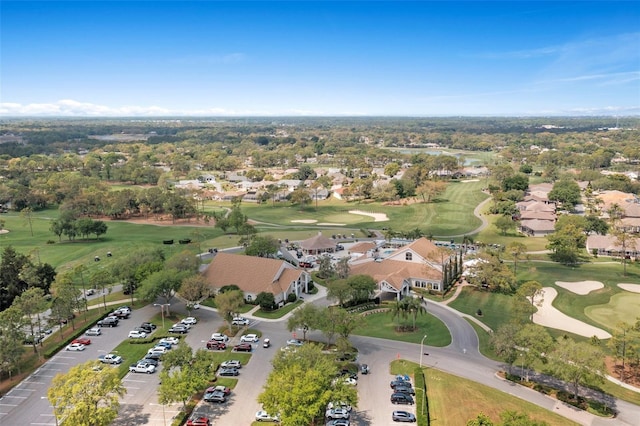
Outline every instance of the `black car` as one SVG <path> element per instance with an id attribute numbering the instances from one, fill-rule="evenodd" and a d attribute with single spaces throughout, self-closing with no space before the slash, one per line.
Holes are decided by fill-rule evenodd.
<path id="1" fill-rule="evenodd" d="M 409 385 L 402 385 L 394 387 L 394 391 L 396 393 L 402 393 L 410 395 L 415 395 L 415 390 Z"/>
<path id="2" fill-rule="evenodd" d="M 159 359 L 158 359 L 146 357 L 143 359 L 138 361 L 137 364 L 143 363 L 147 363 L 148 364 L 153 365 L 156 367 L 158 367 L 159 363 Z"/>
<path id="3" fill-rule="evenodd" d="M 119 321 L 119 319 L 115 317 L 109 316 L 105 318 L 104 319 L 97 322 L 97 325 L 101 327 L 114 327 L 118 325 Z"/>
<path id="4" fill-rule="evenodd" d="M 240 374 L 239 373 L 238 369 L 234 368 L 223 368 L 218 372 L 219 376 L 237 376 Z"/>
<path id="5" fill-rule="evenodd" d="M 158 327 L 154 324 L 149 322 L 143 322 L 140 326 L 140 328 L 147 330 L 147 333 L 150 333 Z"/>
<path id="6" fill-rule="evenodd" d="M 149 360 L 156 361 L 156 362 L 161 360 L 161 355 L 159 354 L 147 354 L 144 359 L 147 360 Z"/>
<path id="7" fill-rule="evenodd" d="M 413 405 L 414 403 L 413 397 L 409 395 L 404 393 L 393 393 L 390 398 L 391 403 L 396 404 L 404 404 Z"/>
<path id="8" fill-rule="evenodd" d="M 396 379 L 390 382 L 390 387 L 393 389 L 398 386 L 411 386 L 411 383 L 407 381 L 399 379 Z"/>

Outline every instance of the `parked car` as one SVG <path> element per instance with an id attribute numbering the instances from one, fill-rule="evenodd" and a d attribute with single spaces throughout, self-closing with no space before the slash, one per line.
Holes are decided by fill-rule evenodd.
<path id="1" fill-rule="evenodd" d="M 119 320 L 118 318 L 109 316 L 97 322 L 97 326 L 102 327 L 113 327 L 118 326 Z"/>
<path id="2" fill-rule="evenodd" d="M 102 334 L 101 329 L 97 327 L 95 327 L 88 329 L 85 333 L 85 335 L 90 336 L 98 336 Z"/>
<path id="3" fill-rule="evenodd" d="M 105 355 L 100 355 L 98 358 L 99 361 L 103 363 L 110 364 L 118 364 L 122 363 L 123 360 L 121 356 L 114 354 L 107 354 Z"/>
<path id="4" fill-rule="evenodd" d="M 223 393 L 226 395 L 230 395 L 231 391 L 232 390 L 228 387 L 220 385 L 219 385 L 212 388 L 216 391 L 218 391 Z"/>
<path id="5" fill-rule="evenodd" d="M 158 327 L 156 325 L 150 322 L 143 322 L 140 326 L 140 327 L 147 328 L 152 329 L 150 330 L 154 330 Z"/>
<path id="6" fill-rule="evenodd" d="M 263 341 L 263 347 L 265 348 L 269 348 L 271 345 L 270 339 L 266 338 Z"/>
<path id="7" fill-rule="evenodd" d="M 167 352 L 167 348 L 163 346 L 156 346 L 150 349 L 149 349 L 147 353 L 150 354 L 157 354 L 162 355 L 166 353 Z"/>
<path id="8" fill-rule="evenodd" d="M 128 319 L 128 318 L 130 315 L 130 311 L 123 310 L 117 309 L 109 315 L 117 317 L 119 319 Z"/>
<path id="9" fill-rule="evenodd" d="M 393 411 L 392 416 L 392 420 L 395 422 L 416 422 L 416 418 L 415 415 L 409 412 L 405 411 Z"/>
<path id="10" fill-rule="evenodd" d="M 221 368 L 218 374 L 220 376 L 238 376 L 239 374 L 239 372 L 237 368 Z"/>
<path id="11" fill-rule="evenodd" d="M 232 325 L 245 326 L 249 324 L 250 323 L 249 319 L 242 317 L 236 317 L 232 319 Z"/>
<path id="12" fill-rule="evenodd" d="M 183 324 L 188 325 L 194 325 L 197 323 L 197 319 L 194 317 L 187 317 L 181 320 L 182 325 Z"/>
<path id="13" fill-rule="evenodd" d="M 150 360 L 158 362 L 161 361 L 162 354 L 154 353 L 147 353 L 144 358 L 144 360 Z"/>
<path id="14" fill-rule="evenodd" d="M 251 352 L 252 350 L 252 345 L 248 343 L 243 343 L 236 345 L 233 349 L 233 351 L 238 352 Z"/>
<path id="15" fill-rule="evenodd" d="M 394 404 L 404 404 L 413 405 L 414 403 L 413 397 L 409 395 L 404 393 L 393 393 L 390 398 L 390 401 Z"/>
<path id="16" fill-rule="evenodd" d="M 208 388 L 203 397 L 204 400 L 208 402 L 218 402 L 222 403 L 226 402 L 226 396 L 223 392 L 217 391 L 213 388 Z"/>
<path id="17" fill-rule="evenodd" d="M 128 337 L 131 338 L 146 338 L 147 336 L 147 334 L 145 332 L 136 330 L 133 330 L 129 332 Z"/>
<path id="18" fill-rule="evenodd" d="M 280 421 L 279 420 L 278 416 L 273 416 L 269 414 L 265 411 L 263 410 L 259 410 L 261 411 L 256 412 L 255 419 L 256 421 L 261 422 L 274 422 L 278 423 Z"/>
<path id="19" fill-rule="evenodd" d="M 345 402 L 339 401 L 341 402 L 329 402 L 327 406 L 327 411 L 330 410 L 334 408 L 340 408 L 345 409 L 349 412 L 353 411 L 352 410 L 352 406 Z"/>
<path id="20" fill-rule="evenodd" d="M 183 327 L 190 330 L 191 326 L 192 325 L 180 322 L 179 322 L 174 324 L 173 323 L 173 327 Z"/>
<path id="21" fill-rule="evenodd" d="M 219 341 L 213 340 L 209 340 L 206 345 L 207 350 L 208 349 L 217 350 L 225 350 L 226 348 L 226 343 Z"/>
<path id="22" fill-rule="evenodd" d="M 329 421 L 327 424 L 327 426 L 350 426 L 350 421 L 347 419 L 336 419 Z"/>
<path id="23" fill-rule="evenodd" d="M 91 340 L 87 338 L 80 337 L 75 339 L 70 343 L 78 343 L 86 346 L 91 344 Z"/>
<path id="24" fill-rule="evenodd" d="M 156 370 L 159 364 L 159 360 L 158 359 L 144 358 L 140 360 L 135 364 L 146 363 L 147 363 L 156 367 Z"/>
<path id="25" fill-rule="evenodd" d="M 155 330 L 148 324 L 150 323 L 144 323 L 142 324 L 136 328 L 142 330 L 148 334 L 150 334 Z"/>
<path id="26" fill-rule="evenodd" d="M 134 364 L 130 365 L 129 370 L 130 372 L 141 373 L 145 373 L 150 374 L 155 372 L 155 366 L 147 362 L 142 363 Z"/>
<path id="27" fill-rule="evenodd" d="M 175 333 L 184 334 L 188 333 L 188 329 L 186 326 L 177 324 L 171 327 L 168 331 L 168 332 Z"/>
<path id="28" fill-rule="evenodd" d="M 171 343 L 164 341 L 160 341 L 156 343 L 156 347 L 163 347 L 167 349 L 167 350 L 171 350 L 173 346 Z"/>
<path id="29" fill-rule="evenodd" d="M 394 388 L 394 392 L 397 393 L 403 393 L 411 395 L 415 395 L 415 391 L 410 385 L 406 386 L 404 385 L 399 385 Z"/>
<path id="30" fill-rule="evenodd" d="M 95 294 L 95 290 L 93 289 L 88 289 L 85 291 L 85 295 L 88 296 L 90 296 L 94 294 Z"/>
<path id="31" fill-rule="evenodd" d="M 234 368 L 238 369 L 242 368 L 242 365 L 240 361 L 238 360 L 229 360 L 222 362 L 220 365 L 221 368 Z"/>
<path id="32" fill-rule="evenodd" d="M 72 343 L 68 345 L 67 345 L 65 349 L 65 350 L 70 351 L 84 351 L 86 347 L 84 344 L 78 343 Z"/>
<path id="33" fill-rule="evenodd" d="M 392 389 L 398 386 L 412 386 L 410 382 L 404 380 L 400 380 L 396 379 L 390 382 L 390 386 Z"/>
<path id="34" fill-rule="evenodd" d="M 194 418 L 187 420 L 186 426 L 210 426 L 211 424 L 210 420 L 207 417 L 201 416 L 200 417 Z"/>
<path id="35" fill-rule="evenodd" d="M 240 342 L 258 342 L 259 340 L 258 336 L 255 334 L 248 334 L 246 335 L 242 335 L 240 340 L 242 341 Z"/>
<path id="36" fill-rule="evenodd" d="M 167 343 L 171 345 L 178 345 L 180 341 L 179 338 L 175 337 L 166 337 L 159 340 L 158 344 L 165 343 Z"/>
<path id="37" fill-rule="evenodd" d="M 229 337 L 226 335 L 222 333 L 213 333 L 211 337 L 211 340 L 224 342 L 228 342 L 229 341 Z"/>
<path id="38" fill-rule="evenodd" d="M 370 370 L 368 365 L 366 364 L 361 364 L 360 367 L 360 373 L 364 375 L 369 374 Z"/>
<path id="39" fill-rule="evenodd" d="M 349 411 L 343 408 L 337 407 L 339 408 L 333 408 L 326 411 L 326 418 L 331 420 L 332 419 L 349 419 L 350 415 Z"/>
<path id="40" fill-rule="evenodd" d="M 300 340 L 296 339 L 290 339 L 286 341 L 287 346 L 302 346 L 303 344 L 304 343 Z"/>

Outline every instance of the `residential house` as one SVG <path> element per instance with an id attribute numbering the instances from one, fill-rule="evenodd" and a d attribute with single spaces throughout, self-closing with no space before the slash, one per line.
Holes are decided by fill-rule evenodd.
<path id="1" fill-rule="evenodd" d="M 217 292 L 224 286 L 236 285 L 243 291 L 245 299 L 250 302 L 255 300 L 258 294 L 265 292 L 273 294 L 276 304 L 283 305 L 290 294 L 295 294 L 297 298 L 309 291 L 309 284 L 311 280 L 310 274 L 282 260 L 218 252 L 208 266 L 204 273 L 209 286 Z"/>

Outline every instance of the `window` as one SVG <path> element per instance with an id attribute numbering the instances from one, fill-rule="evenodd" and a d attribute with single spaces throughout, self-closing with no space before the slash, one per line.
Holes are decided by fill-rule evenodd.
<path id="1" fill-rule="evenodd" d="M 405 260 L 410 261 L 412 261 L 412 254 L 411 252 L 407 252 L 405 255 Z"/>

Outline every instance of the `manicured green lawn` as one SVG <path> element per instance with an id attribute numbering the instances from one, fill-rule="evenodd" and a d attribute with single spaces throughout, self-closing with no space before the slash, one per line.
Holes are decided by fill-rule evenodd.
<path id="1" fill-rule="evenodd" d="M 495 331 L 500 325 L 509 320 L 511 316 L 513 296 L 490 292 L 477 289 L 475 287 L 465 286 L 462 290 L 458 297 L 448 305 L 464 313 L 474 316 L 482 322 L 490 327 Z M 482 316 L 476 315 L 479 308 L 482 312 Z"/>
<path id="2" fill-rule="evenodd" d="M 500 413 L 507 410 L 527 413 L 533 420 L 544 421 L 553 426 L 576 425 L 576 423 L 531 403 L 484 385 L 430 368 L 426 368 L 425 373 L 429 403 L 430 416 L 432 424 L 458 426 L 467 424 L 467 421 L 473 419 L 481 412 L 490 417 L 494 422 L 498 422 Z"/>
<path id="3" fill-rule="evenodd" d="M 602 305 L 589 306 L 585 308 L 585 314 L 590 318 L 606 327 L 615 328 L 619 322 L 626 322 L 630 324 L 636 323 L 634 319 L 640 315 L 640 294 L 623 291 L 616 294 L 611 297 L 609 303 Z"/>
<path id="4" fill-rule="evenodd" d="M 443 347 L 451 344 L 451 336 L 447 328 L 444 323 L 429 313 L 418 316 L 416 322 L 416 330 L 412 332 L 400 332 L 396 331 L 397 319 L 393 319 L 390 312 L 371 314 L 364 317 L 366 326 L 356 331 L 354 334 L 365 336 L 415 343 L 419 344 L 426 333 L 428 335 L 427 339 L 424 343 L 430 346 Z"/>

